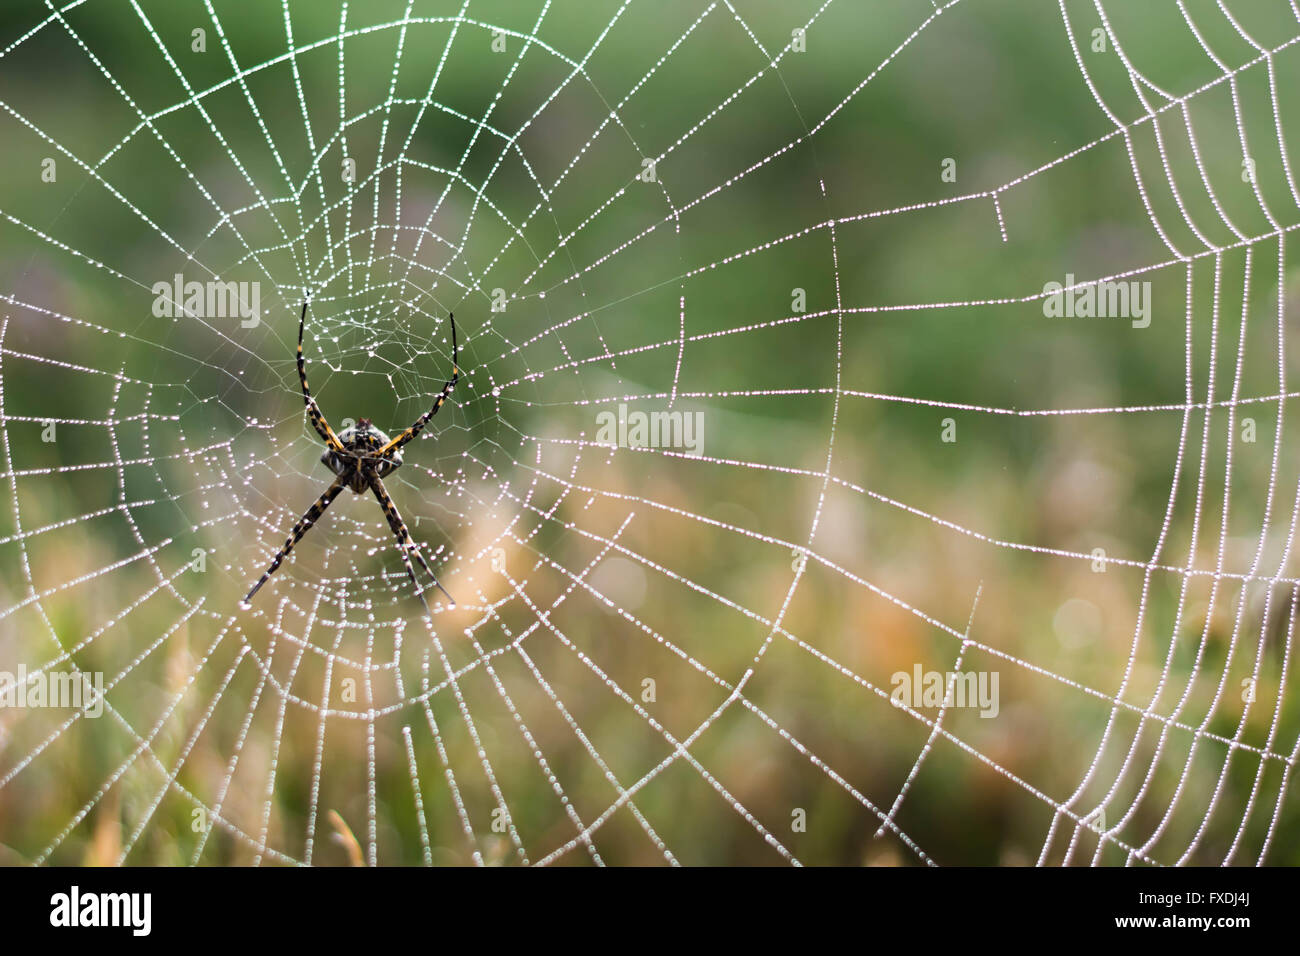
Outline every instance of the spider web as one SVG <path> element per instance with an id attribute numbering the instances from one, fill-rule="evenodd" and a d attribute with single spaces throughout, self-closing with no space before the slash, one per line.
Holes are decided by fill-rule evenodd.
<path id="1" fill-rule="evenodd" d="M 0 528 L 0 669 L 103 675 L 104 709 L 0 708 L 0 844 L 9 863 L 1296 863 L 1300 822 L 1292 786 L 1300 726 L 1292 679 L 1300 467 L 1288 424 L 1300 201 L 1287 140 L 1300 70 L 1300 11 L 1289 3 L 1112 4 L 702 2 L 253 4 L 85 0 L 12 5 L 0 17 L 0 117 L 8 175 L 0 195 L 0 409 L 5 500 Z M 252 603 L 237 605 L 326 480 L 293 367 L 297 312 L 310 297 L 305 346 L 312 389 L 336 430 L 363 415 L 393 434 L 424 412 L 451 369 L 446 313 L 458 315 L 462 380 L 386 485 L 456 607 L 431 590 L 425 617 L 373 499 L 342 495 Z M 998 714 L 891 700 L 893 674 L 914 669 L 998 674 Z M 1149 283 L 1150 319 L 1046 317 L 1044 282 L 1081 287 L 1100 280 Z M 186 305 L 175 318 L 155 314 L 155 284 L 256 282 L 258 323 Z M 600 414 L 679 413 L 702 428 L 695 447 L 611 446 Z"/>

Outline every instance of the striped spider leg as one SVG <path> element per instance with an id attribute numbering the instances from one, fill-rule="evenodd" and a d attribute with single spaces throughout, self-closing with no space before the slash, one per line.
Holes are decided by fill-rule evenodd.
<path id="1" fill-rule="evenodd" d="M 412 425 L 382 447 L 379 452 L 381 456 L 394 453 L 418 435 L 432 417 L 438 412 L 459 380 L 458 351 L 454 314 L 449 313 L 449 320 L 451 327 L 453 350 L 453 376 L 444 385 L 429 411 L 425 413 Z"/>
<path id="2" fill-rule="evenodd" d="M 424 598 L 409 555 L 413 554 L 425 571 L 430 575 L 434 584 L 454 606 L 456 602 L 440 583 L 418 547 L 414 542 L 404 522 L 388 494 L 380 478 L 376 476 L 371 479 L 371 488 L 384 511 L 385 515 L 394 534 L 408 574 L 423 602 Z"/>
<path id="3" fill-rule="evenodd" d="M 298 542 L 315 523 L 346 485 L 344 478 L 339 476 L 330 486 L 313 504 L 294 526 L 287 540 L 277 553 L 269 567 L 248 593 L 242 603 L 248 605 L 257 592 L 276 570 Z"/>
<path id="4" fill-rule="evenodd" d="M 297 368 L 308 416 L 314 428 L 330 449 L 336 452 L 343 452 L 344 448 L 321 412 L 315 400 L 310 393 L 305 368 L 305 361 L 303 351 L 303 333 L 308 301 L 305 300 L 300 317 L 296 358 Z"/>

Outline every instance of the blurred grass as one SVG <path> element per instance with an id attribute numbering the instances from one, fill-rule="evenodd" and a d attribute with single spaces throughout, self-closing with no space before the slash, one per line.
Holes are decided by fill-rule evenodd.
<path id="1" fill-rule="evenodd" d="M 1226 247 L 1233 242 L 1201 184 L 1178 109 L 1131 129 L 1133 158 L 1088 93 L 1054 5 L 958 4 L 925 29 L 811 138 L 603 262 L 604 255 L 815 126 L 930 15 L 921 3 L 831 4 L 808 35 L 808 53 L 788 56 L 658 164 L 660 182 L 590 218 L 650 157 L 662 154 L 768 61 L 731 15 L 715 8 L 652 76 L 496 264 L 513 231 L 479 204 L 465 255 L 398 236 L 422 299 L 340 269 L 317 289 L 309 340 L 313 386 L 328 414 L 411 420 L 445 372 L 442 313 L 453 306 L 467 333 L 464 387 L 390 487 L 421 540 L 454 549 L 446 583 L 469 608 L 438 615 L 436 644 L 423 635 L 375 509 L 343 499 L 285 567 L 258 613 L 231 620 L 235 602 L 324 478 L 297 402 L 290 340 L 304 275 L 271 215 L 253 210 L 238 219 L 278 287 L 273 292 L 190 178 L 230 210 L 285 198 L 284 177 L 237 83 L 202 97 L 224 143 L 191 105 L 156 120 L 184 171 L 146 127 L 96 170 L 139 214 L 60 153 L 57 183 L 15 176 L 0 193 L 0 288 L 6 293 L 5 442 L 14 469 L 53 469 L 122 460 L 123 466 L 16 477 L 0 515 L 3 540 L 103 508 L 118 511 L 0 545 L 0 665 L 48 662 L 70 647 L 77 667 L 125 675 L 110 697 L 117 715 L 60 728 L 67 714 L 0 711 L 5 774 L 35 754 L 0 792 L 0 840 L 15 863 L 53 846 L 62 863 L 185 863 L 252 863 L 260 840 L 292 859 L 345 865 L 376 841 L 382 862 L 419 863 L 423 853 L 401 727 L 411 726 L 434 863 L 472 863 L 458 807 L 469 807 L 485 861 L 518 862 L 513 842 L 489 826 L 498 788 L 533 859 L 575 836 L 555 786 L 586 823 L 666 758 L 728 695 L 665 645 L 669 641 L 733 687 L 763 650 L 746 692 L 677 759 L 635 794 L 636 808 L 682 862 L 779 862 L 732 799 L 804 862 L 914 864 L 918 858 L 824 770 L 888 809 L 925 745 L 930 728 L 886 703 L 892 672 L 952 667 L 968 619 L 980 592 L 963 667 L 1001 672 L 1000 718 L 951 711 L 937 740 L 896 821 L 938 863 L 1023 864 L 1038 860 L 1053 812 L 1034 791 L 1063 802 L 1087 775 L 1122 684 L 1126 703 L 1177 719 L 1193 733 L 1120 710 L 1077 809 L 1093 808 L 1133 755 L 1110 807 L 1137 807 L 1117 836 L 1165 863 L 1178 857 L 1216 804 L 1190 862 L 1221 862 L 1251 806 L 1237 862 L 1254 860 L 1270 822 L 1283 762 L 1234 751 L 1204 733 L 1290 754 L 1300 722 L 1283 670 L 1294 561 L 1284 549 L 1298 464 L 1292 443 L 1280 442 L 1264 558 L 1256 559 L 1282 404 L 1242 405 L 1260 428 L 1256 444 L 1228 441 L 1226 408 L 1211 417 L 1199 490 L 1203 414 L 1178 411 L 1020 417 L 833 392 L 1021 410 L 1203 403 L 1215 357 L 1214 400 L 1278 394 L 1278 294 L 1294 302 L 1297 270 L 1272 241 L 1253 245 L 1249 296 L 1242 248 L 1222 252 L 1217 339 L 1210 344 L 1215 261 L 1193 262 L 1189 396 L 1185 265 L 1152 270 L 1154 321 L 1145 331 L 1111 320 L 1046 320 L 1036 300 L 836 314 L 836 310 L 1032 297 L 1047 282 L 1144 268 L 1175 258 L 1149 224 L 1132 166 L 1179 249 L 1200 251 L 1163 179 L 1168 161 L 1190 216 Z M 538 10 L 476 1 L 439 78 L 435 100 L 462 115 L 429 110 L 408 155 L 482 184 L 495 208 L 517 225 L 591 134 L 705 8 L 680 2 L 626 10 L 575 79 L 548 51 L 530 48 L 492 115 L 492 129 L 515 131 L 557 90 L 520 142 L 531 167 L 497 162 L 501 145 L 462 119 L 484 115 L 520 47 L 492 55 L 485 23 L 531 33 Z M 57 22 L 0 59 L 0 98 L 93 167 L 140 119 Z M 705 454 L 808 475 L 526 440 L 592 438 L 595 402 L 671 389 L 706 417 Z M 147 114 L 188 97 L 128 5 L 88 2 L 65 19 Z M 264 280 L 265 322 L 258 329 L 153 319 L 147 286 L 189 266 L 159 230 L 225 277 Z M 1182 95 L 1216 76 L 1187 27 L 1159 6 L 1111 6 L 1112 25 L 1151 82 Z M 1188 101 L 1201 165 L 1221 206 L 1252 237 L 1270 229 L 1243 183 L 1232 99 L 1223 84 Z M 195 91 L 226 83 L 232 68 L 201 4 L 142 4 Z M 339 201 L 338 44 L 328 42 L 297 57 L 330 204 Z M 284 63 L 245 78 L 294 183 L 312 168 L 292 75 Z M 347 39 L 345 109 L 350 119 L 387 101 L 396 39 L 389 25 Z M 1272 143 L 1269 89 L 1257 67 L 1237 79 L 1264 195 L 1286 227 L 1297 215 Z M 237 63 L 263 64 L 286 53 L 282 13 L 271 5 L 215 4 Z M 1067 4 L 1090 77 L 1126 124 L 1144 115 L 1113 51 L 1090 52 L 1095 10 Z M 619 6 L 557 4 L 537 36 L 581 61 Z M 1255 583 L 1112 565 L 1003 546 L 989 540 L 1180 567 L 1216 568 L 1228 447 L 1233 471 L 1222 567 Z M 451 25 L 409 29 L 395 96 L 423 98 Z M 608 863 L 664 859 L 627 807 L 614 811 L 593 842 Z M 811 318 L 689 344 L 620 355 L 614 363 L 587 358 L 677 339 L 683 294 L 689 335 L 788 318 L 793 287 L 806 289 Z M 734 5 L 769 53 L 818 5 Z M 448 177 L 403 167 L 403 224 L 422 225 Z M 1254 55 L 1209 3 L 1186 5 L 1208 43 L 1232 64 Z M 52 147 L 11 115 L 0 117 L 10 168 L 35 171 Z M 370 196 L 326 217 L 360 263 L 369 254 Z M 849 217 L 994 190 L 1090 143 L 1092 147 L 1000 194 L 1006 242 L 988 197 L 870 218 Z M 338 34 L 338 6 L 291 5 L 299 48 Z M 1268 862 L 1300 863 L 1300 820 L 1293 797 L 1277 813 Z M 456 184 L 429 231 L 455 246 L 476 198 Z M 371 175 L 386 111 L 347 127 L 347 151 Z M 1295 35 L 1282 6 L 1235 11 L 1270 48 Z M 0 9 L 0 49 L 47 16 L 35 3 Z M 1283 133 L 1295 120 L 1295 52 L 1276 56 Z M 505 557 L 527 603 L 488 564 L 503 526 L 527 540 Z M 400 21 L 404 2 L 349 7 L 348 29 Z M 572 576 L 621 555 L 600 580 L 620 615 Z M 312 225 L 301 247 L 313 265 L 343 254 Z M 35 418 L 116 419 L 118 428 L 67 424 L 46 444 Z M 416 112 L 397 105 L 383 158 L 391 162 Z M 782 541 L 815 551 L 791 597 L 792 554 Z M 1244 719 L 1240 688 L 1259 654 L 1257 701 Z M 495 285 L 526 294 L 501 315 L 488 310 Z M 196 805 L 227 821 L 205 838 L 192 829 Z M 782 399 L 724 395 L 748 389 L 817 389 Z M 590 313 L 520 353 L 513 348 L 570 317 Z M 211 551 L 204 576 L 185 572 L 194 547 Z M 314 601 L 316 579 L 357 602 Z M 1084 830 L 1071 862 L 1090 860 L 1097 838 Z M 1052 841 L 1048 862 L 1063 860 L 1073 824 Z M 208 27 L 208 53 L 188 51 L 193 27 Z M 321 207 L 310 180 L 301 200 L 313 221 Z M 582 225 L 563 251 L 538 269 L 537 259 Z M 378 217 L 393 219 L 389 172 Z"/>

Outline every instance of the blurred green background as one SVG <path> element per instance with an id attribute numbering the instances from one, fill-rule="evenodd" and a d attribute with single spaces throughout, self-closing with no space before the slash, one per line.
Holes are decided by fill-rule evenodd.
<path id="1" fill-rule="evenodd" d="M 9 863 L 348 863 L 1074 864 L 1300 862 L 1293 768 L 1300 720 L 1293 684 L 1298 454 L 1285 431 L 1297 369 L 1296 173 L 1300 26 L 1287 3 L 1104 4 L 1007 2 L 733 3 L 89 3 L 58 13 L 30 1 L 0 9 L 0 408 L 5 472 L 0 504 L 0 668 L 102 671 L 111 707 L 97 720 L 59 709 L 0 709 L 0 858 Z M 461 385 L 387 486 L 459 606 L 437 603 L 427 626 L 374 501 L 342 496 L 246 611 L 237 603 L 327 479 L 293 368 L 294 326 L 305 295 L 311 386 L 334 425 L 364 415 L 392 433 L 423 412 L 451 369 L 446 312 L 461 328 Z M 1151 323 L 1044 315 L 1043 286 L 1069 277 L 1150 282 Z M 998 673 L 999 715 L 958 708 L 890 706 L 891 676 L 917 667 Z M 619 407 L 700 414 L 703 452 L 596 447 L 597 413 Z M 185 279 L 258 282 L 262 319 L 155 315 L 153 284 Z"/>

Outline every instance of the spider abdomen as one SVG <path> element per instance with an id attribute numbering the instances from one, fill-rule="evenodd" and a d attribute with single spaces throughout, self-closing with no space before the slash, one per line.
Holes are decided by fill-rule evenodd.
<path id="1" fill-rule="evenodd" d="M 364 418 L 339 433 L 338 438 L 345 451 L 341 452 L 326 448 L 320 459 L 334 474 L 348 480 L 348 485 L 356 494 L 365 491 L 368 486 L 368 475 L 375 475 L 382 478 L 402 465 L 401 455 L 394 451 L 380 455 L 381 450 L 390 443 L 391 438 Z"/>
<path id="2" fill-rule="evenodd" d="M 376 450 L 390 443 L 390 437 L 376 427 L 367 419 L 360 419 L 356 424 L 350 425 L 341 431 L 338 436 L 340 443 L 349 450 L 359 449 Z"/>

